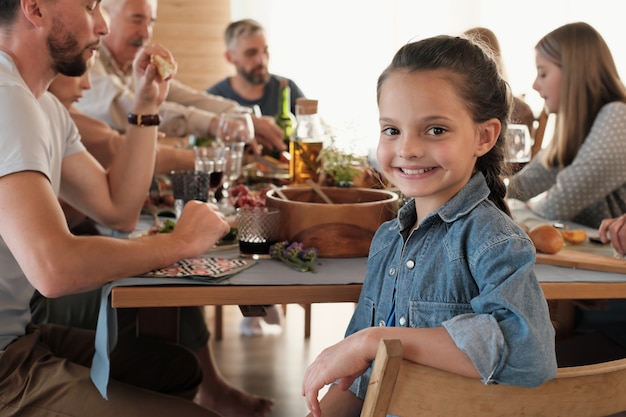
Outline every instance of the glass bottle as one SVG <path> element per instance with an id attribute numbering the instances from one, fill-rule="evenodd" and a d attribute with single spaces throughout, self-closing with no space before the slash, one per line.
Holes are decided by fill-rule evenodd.
<path id="1" fill-rule="evenodd" d="M 296 119 L 290 109 L 291 105 L 291 94 L 288 80 L 284 78 L 280 80 L 280 85 L 278 101 L 278 110 L 274 117 L 277 124 L 283 131 L 283 140 L 288 149 L 293 131 L 296 124 Z M 275 152 L 272 156 L 280 160 L 281 152 Z"/>
<path id="2" fill-rule="evenodd" d="M 318 182 L 321 165 L 319 155 L 326 141 L 326 133 L 320 117 L 317 111 L 318 101 L 304 98 L 299 98 L 296 102 L 296 127 L 293 133 L 290 143 L 290 158 L 289 169 L 290 179 L 293 184 L 305 184 L 308 179 Z"/>

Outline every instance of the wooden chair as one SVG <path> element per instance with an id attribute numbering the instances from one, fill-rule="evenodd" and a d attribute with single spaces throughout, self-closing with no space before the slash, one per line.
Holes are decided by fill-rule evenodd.
<path id="1" fill-rule="evenodd" d="M 626 410 L 626 359 L 591 365 L 559 369 L 556 377 L 537 388 L 532 389 L 502 385 L 485 385 L 480 381 L 414 363 L 403 359 L 400 340 L 382 340 L 376 358 L 361 417 L 383 417 L 387 414 L 403 417 L 416 416 L 479 416 L 483 417 L 530 416 L 539 417 L 543 416 L 594 417 L 606 416 Z"/>
<path id="2" fill-rule="evenodd" d="M 548 115 L 543 109 L 536 120 L 536 126 L 531 133 L 533 137 L 534 141 L 531 151 L 531 157 L 533 157 L 541 150 L 544 136 L 548 120 Z"/>

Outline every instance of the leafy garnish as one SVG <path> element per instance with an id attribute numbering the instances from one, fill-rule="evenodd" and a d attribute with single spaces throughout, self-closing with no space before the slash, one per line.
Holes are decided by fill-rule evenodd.
<path id="1" fill-rule="evenodd" d="M 172 220 L 170 219 L 166 219 L 163 223 L 159 231 L 159 233 L 171 233 L 174 229 L 176 223 Z"/>

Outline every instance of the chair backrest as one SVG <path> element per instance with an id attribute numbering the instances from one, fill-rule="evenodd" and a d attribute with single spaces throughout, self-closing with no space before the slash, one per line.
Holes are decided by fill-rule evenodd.
<path id="1" fill-rule="evenodd" d="M 546 127 L 548 122 L 548 115 L 545 110 L 542 110 L 537 120 L 537 124 L 535 130 L 530 134 L 533 136 L 534 142 L 531 151 L 531 157 L 533 157 L 541 150 Z"/>
<path id="2" fill-rule="evenodd" d="M 381 340 L 364 404 L 361 417 L 383 417 L 389 414 L 400 417 L 423 416 L 479 416 L 483 417 L 496 416 L 501 417 L 540 416 L 596 417 L 605 416 L 626 410 L 626 359 L 590 365 L 559 369 L 555 378 L 534 389 L 503 385 L 486 385 L 477 379 L 468 378 L 419 364 L 403 359 L 400 340 Z"/>

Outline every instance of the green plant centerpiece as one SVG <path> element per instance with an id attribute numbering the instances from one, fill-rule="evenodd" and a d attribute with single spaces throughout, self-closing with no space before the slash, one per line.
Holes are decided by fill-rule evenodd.
<path id="1" fill-rule="evenodd" d="M 337 186 L 350 187 L 354 181 L 361 173 L 362 168 L 366 162 L 364 157 L 339 149 L 334 142 L 331 145 L 322 149 L 319 156 L 321 163 L 321 169 L 320 173 L 324 184 Z"/>

